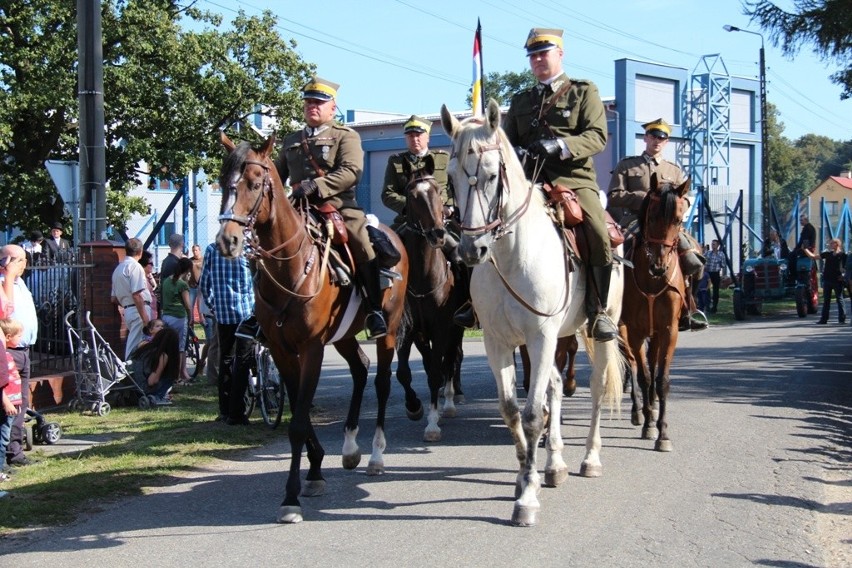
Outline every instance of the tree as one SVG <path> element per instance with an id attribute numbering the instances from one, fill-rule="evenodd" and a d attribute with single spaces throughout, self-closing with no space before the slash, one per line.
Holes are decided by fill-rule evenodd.
<path id="1" fill-rule="evenodd" d="M 483 97 L 486 102 L 491 98 L 494 98 L 500 106 L 508 106 L 513 95 L 536 84 L 536 79 L 530 70 L 518 73 L 518 72 L 507 71 L 503 73 L 494 72 L 486 74 L 483 86 L 484 88 Z M 466 99 L 466 104 L 471 107 L 472 101 L 472 95 L 470 92 Z"/>
<path id="2" fill-rule="evenodd" d="M 831 80 L 842 87 L 841 99 L 852 98 L 852 7 L 848 0 L 793 0 L 794 10 L 790 12 L 784 10 L 767 0 L 745 1 L 744 12 L 763 29 L 769 33 L 770 40 L 776 46 L 780 45 L 784 54 L 789 57 L 795 56 L 802 44 L 812 43 L 816 54 L 824 61 L 835 61 L 842 68 L 831 76 Z"/>
<path id="3" fill-rule="evenodd" d="M 240 12 L 229 28 L 223 27 L 221 16 L 172 0 L 102 0 L 107 197 L 109 224 L 122 228 L 132 213 L 147 213 L 147 204 L 126 194 L 149 174 L 180 182 L 189 172 L 200 169 L 215 175 L 222 160 L 217 131 L 244 124 L 256 111 L 275 117 L 282 132 L 302 116 L 299 89 L 313 72 L 313 66 L 301 60 L 294 50 L 296 42 L 283 40 L 277 33 L 277 19 L 268 11 L 255 18 Z M 76 34 L 76 3 L 65 0 L 16 0 L 0 5 L 0 149 L 6 156 L 0 163 L 0 225 L 40 229 L 63 216 L 62 206 L 43 164 L 46 159 L 78 160 Z M 237 137 L 257 137 L 250 128 L 242 128 Z"/>

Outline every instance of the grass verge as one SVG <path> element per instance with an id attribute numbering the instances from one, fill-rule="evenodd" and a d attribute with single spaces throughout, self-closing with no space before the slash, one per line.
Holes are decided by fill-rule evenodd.
<path id="1" fill-rule="evenodd" d="M 0 502 L 0 536 L 24 529 L 61 524 L 71 521 L 81 512 L 94 510 L 117 498 L 144 494 L 147 487 L 167 485 L 172 477 L 233 452 L 262 446 L 281 436 L 287 430 L 284 424 L 274 431 L 262 424 L 256 410 L 250 426 L 230 426 L 213 420 L 219 414 L 216 387 L 204 385 L 192 385 L 174 393 L 174 406 L 144 411 L 133 408 L 115 408 L 106 418 L 88 414 L 66 413 L 46 414 L 47 420 L 59 422 L 63 430 L 63 438 L 96 437 L 103 442 L 87 450 L 63 454 L 52 454 L 43 446 L 36 446 L 29 454 L 32 465 L 15 469 L 11 479 L 2 483 L 0 489 L 9 492 Z"/>

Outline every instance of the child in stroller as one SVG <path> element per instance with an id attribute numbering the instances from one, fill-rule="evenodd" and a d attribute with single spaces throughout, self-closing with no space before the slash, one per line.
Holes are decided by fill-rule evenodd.
<path id="1" fill-rule="evenodd" d="M 132 353 L 130 362 L 133 380 L 146 394 L 146 398 L 151 405 L 160 406 L 171 405 L 168 395 L 178 375 L 180 368 L 179 339 L 177 332 L 168 327 L 164 327 L 155 334 L 150 341 L 139 347 Z M 144 405 L 140 398 L 140 406 Z"/>

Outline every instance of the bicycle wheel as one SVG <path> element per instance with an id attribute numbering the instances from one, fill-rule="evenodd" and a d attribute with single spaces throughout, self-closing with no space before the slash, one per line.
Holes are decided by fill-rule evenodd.
<path id="1" fill-rule="evenodd" d="M 257 367 L 259 406 L 264 422 L 270 427 L 274 429 L 280 424 L 284 407 L 284 394 L 285 390 L 276 366 L 267 348 L 259 346 L 256 353 Z"/>
<path id="2" fill-rule="evenodd" d="M 245 415 L 246 419 L 250 417 L 258 400 L 258 380 L 257 365 L 255 360 L 251 360 L 247 387 L 244 395 Z"/>

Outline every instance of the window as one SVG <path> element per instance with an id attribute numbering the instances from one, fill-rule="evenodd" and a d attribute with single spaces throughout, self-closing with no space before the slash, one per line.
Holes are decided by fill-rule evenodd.
<path id="1" fill-rule="evenodd" d="M 157 235 L 156 242 L 157 246 L 168 246 L 168 242 L 169 236 L 176 232 L 175 223 L 173 222 L 165 222 Z"/>

